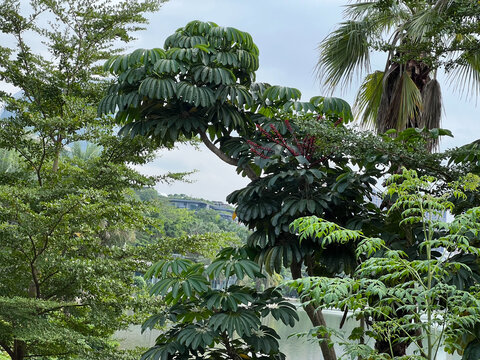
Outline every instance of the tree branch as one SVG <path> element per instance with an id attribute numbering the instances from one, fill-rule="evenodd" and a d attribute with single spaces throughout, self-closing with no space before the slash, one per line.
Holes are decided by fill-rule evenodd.
<path id="1" fill-rule="evenodd" d="M 88 304 L 69 304 L 67 305 L 62 305 L 48 309 L 46 309 L 37 313 L 37 315 L 42 315 L 50 312 L 67 308 L 78 307 L 82 307 L 90 305 Z"/>
<path id="2" fill-rule="evenodd" d="M 0 347 L 2 347 L 7 354 L 12 358 L 14 357 L 14 353 L 12 349 L 5 343 L 4 342 L 0 342 Z"/>
<path id="3" fill-rule="evenodd" d="M 218 157 L 229 165 L 238 166 L 238 159 L 231 158 L 214 145 L 208 138 L 204 131 L 199 130 L 199 134 L 202 141 L 210 151 L 212 151 Z M 250 180 L 255 180 L 259 178 L 259 177 L 255 172 L 249 165 L 244 165 L 243 169 Z"/>

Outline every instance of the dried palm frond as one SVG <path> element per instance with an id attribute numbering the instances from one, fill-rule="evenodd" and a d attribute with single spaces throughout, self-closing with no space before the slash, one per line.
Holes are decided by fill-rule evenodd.
<path id="1" fill-rule="evenodd" d="M 439 82 L 435 79 L 431 79 L 425 86 L 422 91 L 423 106 L 421 115 L 421 119 L 419 127 L 424 127 L 430 129 L 440 128 L 441 124 L 442 106 L 442 101 L 441 88 Z M 429 139 L 428 146 L 429 150 L 434 150 L 438 148 L 439 143 L 438 139 Z"/>
<path id="2" fill-rule="evenodd" d="M 422 111 L 421 118 L 421 122 L 419 123 L 419 127 L 426 127 L 427 129 L 440 128 L 441 115 L 442 111 L 442 101 L 441 88 L 439 82 L 435 79 L 431 79 L 425 86 L 422 91 L 423 106 Z"/>
<path id="3" fill-rule="evenodd" d="M 396 88 L 399 76 L 398 75 L 400 71 L 398 63 L 390 63 L 390 66 L 386 70 L 383 77 L 382 92 L 379 108 L 378 108 L 376 128 L 378 133 L 383 133 L 390 129 L 396 129 L 396 121 L 393 116 L 389 112 L 391 99 Z"/>

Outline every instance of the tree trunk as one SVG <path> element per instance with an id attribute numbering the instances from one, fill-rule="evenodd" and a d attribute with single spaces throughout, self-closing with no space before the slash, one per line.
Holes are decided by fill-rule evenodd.
<path id="1" fill-rule="evenodd" d="M 14 340 L 14 346 L 12 360 L 24 360 L 26 353 L 26 345 L 24 341 L 18 340 Z"/>
<path id="2" fill-rule="evenodd" d="M 321 309 L 317 309 L 311 304 L 304 306 L 304 310 L 305 310 L 313 326 L 327 326 Z M 335 360 L 337 359 L 334 347 L 328 346 L 331 341 L 328 334 L 323 336 L 319 336 L 319 339 L 322 339 L 320 346 L 324 360 Z M 298 279 L 302 277 L 301 270 L 301 263 L 293 262 L 290 267 L 293 279 Z"/>

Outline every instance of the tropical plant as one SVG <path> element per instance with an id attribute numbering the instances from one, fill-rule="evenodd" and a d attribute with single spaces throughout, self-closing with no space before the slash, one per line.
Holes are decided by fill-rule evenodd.
<path id="1" fill-rule="evenodd" d="M 478 324 L 480 320 L 478 285 L 471 287 L 463 287 L 451 282 L 452 277 L 462 272 L 471 273 L 471 269 L 459 260 L 462 256 L 478 257 L 480 252 L 476 244 L 478 240 L 480 209 L 476 207 L 469 209 L 449 223 L 441 221 L 444 212 L 453 208 L 453 204 L 449 199 L 466 197 L 463 191 L 479 188 L 480 180 L 478 176 L 471 175 L 459 182 L 453 184 L 440 196 L 434 194 L 439 185 L 438 180 L 427 176 L 419 177 L 415 171 L 404 170 L 402 174 L 389 178 L 387 194 L 397 199 L 389 210 L 390 215 L 401 210 L 401 225 L 421 224 L 424 238 L 420 245 L 423 257 L 414 260 L 403 251 L 389 248 L 382 239 L 367 237 L 360 231 L 347 229 L 329 221 L 314 217 L 297 219 L 291 226 L 300 234 L 300 242 L 315 237 L 325 246 L 331 243 L 357 243 L 356 256 L 360 263 L 353 276 L 332 278 L 316 277 L 294 280 L 289 284 L 321 308 L 349 309 L 352 318 L 363 319 L 369 326 L 367 331 L 363 326 L 354 328 L 350 334 L 335 333 L 348 356 L 379 359 L 402 358 L 408 345 L 414 346 L 414 358 L 432 360 L 437 358 L 439 349 L 443 348 L 450 353 L 456 351 L 464 355 L 464 359 L 477 359 L 479 355 Z M 366 336 L 377 340 L 374 348 L 365 343 Z M 318 332 L 333 332 L 334 330 L 321 327 Z"/>
<path id="2" fill-rule="evenodd" d="M 480 62 L 478 21 L 480 12 L 477 2 L 469 0 L 405 0 L 399 1 L 387 0 L 359 1 L 346 5 L 345 15 L 347 20 L 323 40 L 319 46 L 318 75 L 326 88 L 332 91 L 340 86 L 346 87 L 356 75 L 370 70 L 370 54 L 374 51 L 380 51 L 387 54 L 385 69 L 369 73 L 365 78 L 356 96 L 355 107 L 363 124 L 375 128 L 381 133 L 391 129 L 402 130 L 412 127 L 433 129 L 440 127 L 441 106 L 441 93 L 437 75 L 438 70 L 443 68 L 447 73 L 449 80 L 460 93 L 477 94 L 480 87 Z"/>
<path id="3" fill-rule="evenodd" d="M 151 288 L 151 294 L 161 296 L 168 306 L 164 312 L 153 316 L 144 323 L 143 329 L 152 328 L 158 324 L 164 325 L 165 321 L 171 322 L 171 327 L 157 338 L 155 346 L 150 349 L 142 356 L 142 360 L 152 359 L 230 359 L 234 360 L 247 359 L 286 359 L 279 349 L 279 336 L 274 329 L 261 324 L 261 319 L 270 316 L 292 327 L 298 319 L 295 306 L 284 300 L 278 290 L 271 288 L 259 293 L 254 288 L 236 285 L 234 279 L 240 280 L 246 277 L 253 279 L 261 276 L 259 265 L 247 259 L 246 251 L 227 248 L 221 251 L 216 258 L 206 269 L 203 263 L 197 263 L 184 259 L 177 259 L 169 261 L 161 261 L 152 266 L 146 274 L 147 278 L 155 277 L 158 281 Z M 209 279 L 224 277 L 225 287 L 217 289 L 212 288 Z"/>

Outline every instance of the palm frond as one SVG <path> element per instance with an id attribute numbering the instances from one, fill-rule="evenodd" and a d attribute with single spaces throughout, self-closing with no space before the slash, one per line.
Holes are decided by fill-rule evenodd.
<path id="1" fill-rule="evenodd" d="M 436 25 L 438 26 L 437 22 L 439 18 L 439 14 L 436 10 L 432 8 L 428 8 L 416 14 L 407 21 L 403 27 L 403 28 L 408 34 L 409 38 L 415 41 L 419 41 L 428 40 L 433 30 Z"/>
<path id="2" fill-rule="evenodd" d="M 447 78 L 454 91 L 458 92 L 461 96 L 465 96 L 468 94 L 472 97 L 476 97 L 477 99 L 480 92 L 480 50 L 476 52 L 469 51 L 462 54 L 460 60 L 455 67 L 450 70 L 447 74 Z"/>
<path id="3" fill-rule="evenodd" d="M 369 48 L 368 39 L 371 32 L 371 24 L 367 21 L 348 21 L 342 23 L 339 28 L 322 41 L 319 47 L 320 55 L 316 69 L 317 74 L 322 84 L 327 91 L 332 91 L 340 85 L 345 86 L 349 85 L 358 70 L 363 71 L 368 71 L 370 64 Z"/>
<path id="4" fill-rule="evenodd" d="M 413 121 L 419 114 L 422 109 L 422 95 L 417 87 L 407 72 L 404 72 L 400 80 L 401 88 L 401 99 L 400 106 L 398 106 L 398 118 L 397 129 L 404 129 L 415 124 Z"/>
<path id="5" fill-rule="evenodd" d="M 344 17 L 349 18 L 353 20 L 359 20 L 367 16 L 371 16 L 373 13 L 378 11 L 378 5 L 377 1 L 362 1 L 351 4 L 345 5 Z"/>
<path id="6" fill-rule="evenodd" d="M 383 91 L 377 118 L 377 131 L 382 133 L 390 129 L 394 129 L 401 131 L 409 127 L 417 127 L 416 120 L 420 115 L 422 108 L 422 99 L 420 91 L 409 75 L 407 71 L 399 72 L 396 66 L 394 70 L 390 70 L 384 76 Z"/>
<path id="7" fill-rule="evenodd" d="M 345 5 L 344 16 L 347 18 L 357 21 L 368 18 L 370 22 L 375 23 L 377 31 L 388 31 L 394 27 L 401 24 L 412 15 L 410 13 L 400 2 L 392 2 L 388 8 L 379 7 L 378 1 L 357 1 L 357 3 Z"/>
<path id="8" fill-rule="evenodd" d="M 373 129 L 376 125 L 377 116 L 380 106 L 383 89 L 384 72 L 380 71 L 375 71 L 375 72 L 367 75 L 364 80 L 356 96 L 354 107 L 355 117 L 360 120 L 361 123 L 364 127 Z"/>
<path id="9" fill-rule="evenodd" d="M 444 11 L 451 7 L 455 2 L 455 0 L 437 0 L 437 1 L 433 7 L 435 9 L 440 12 L 440 11 Z"/>
<path id="10" fill-rule="evenodd" d="M 398 86 L 399 76 L 400 70 L 399 64 L 395 63 L 391 63 L 387 67 L 383 76 L 382 93 L 376 121 L 376 129 L 378 133 L 383 133 L 390 129 L 396 129 L 396 119 L 391 113 L 391 101 L 393 97 L 394 93 Z"/>
<path id="11" fill-rule="evenodd" d="M 399 83 L 400 87 L 400 103 L 398 107 L 397 128 L 398 130 L 402 130 L 413 125 L 415 127 L 414 119 L 417 117 L 422 109 L 422 99 L 420 91 L 407 72 L 403 72 Z"/>

